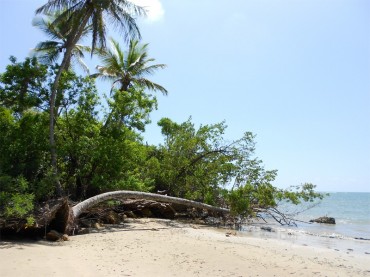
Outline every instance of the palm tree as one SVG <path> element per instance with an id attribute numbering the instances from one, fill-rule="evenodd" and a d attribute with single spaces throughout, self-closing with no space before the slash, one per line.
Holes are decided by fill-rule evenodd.
<path id="1" fill-rule="evenodd" d="M 48 14 L 60 13 L 53 23 L 55 25 L 62 21 L 69 25 L 71 30 L 65 42 L 65 50 L 62 62 L 57 73 L 51 90 L 50 103 L 49 143 L 50 141 L 51 163 L 53 174 L 55 179 L 57 195 L 60 196 L 64 194 L 58 178 L 54 128 L 55 124 L 55 106 L 56 94 L 59 84 L 62 72 L 68 69 L 73 52 L 73 50 L 83 34 L 86 26 L 92 25 L 92 40 L 91 55 L 97 46 L 105 49 L 106 33 L 106 22 L 107 20 L 120 29 L 125 39 L 140 37 L 140 33 L 133 16 L 145 15 L 144 9 L 126 0 L 49 0 L 47 3 L 36 10 L 36 15 L 41 13 Z"/>
<path id="2" fill-rule="evenodd" d="M 167 90 L 162 86 L 146 78 L 147 75 L 152 75 L 156 70 L 165 68 L 166 64 L 152 64 L 156 60 L 152 58 L 148 58 L 148 54 L 147 50 L 148 44 L 140 45 L 137 40 L 131 40 L 127 52 L 123 51 L 119 43 L 111 38 L 111 48 L 98 51 L 98 54 L 101 59 L 103 66 L 97 66 L 98 73 L 91 75 L 91 77 L 107 80 L 112 82 L 111 93 L 116 89 L 118 90 L 114 96 L 116 102 L 120 98 L 125 100 L 125 97 L 121 98 L 117 93 L 132 93 L 142 91 L 146 89 L 156 91 L 160 91 L 165 95 L 167 94 Z M 115 113 L 120 119 L 120 126 L 127 115 L 127 111 L 118 109 L 114 105 L 111 111 L 104 126 L 107 127 Z M 121 103 L 124 105 L 129 103 Z"/>
<path id="3" fill-rule="evenodd" d="M 61 14 L 57 14 L 53 15 L 48 15 L 46 18 L 42 17 L 38 17 L 34 18 L 32 24 L 39 29 L 45 33 L 51 39 L 49 40 L 38 43 L 32 51 L 32 55 L 37 57 L 40 62 L 46 64 L 52 64 L 58 61 L 61 55 L 66 48 L 66 43 L 72 31 L 70 27 L 65 21 L 61 20 L 57 21 L 54 25 L 55 19 Z M 89 72 L 88 68 L 83 60 L 84 56 L 84 52 L 91 52 L 91 48 L 77 43 L 72 51 L 72 55 L 73 61 L 77 62 L 85 72 Z M 91 26 L 86 26 L 82 33 L 81 39 L 89 34 L 91 30 Z M 66 68 L 69 69 L 70 68 L 70 64 L 67 64 Z"/>
<path id="4" fill-rule="evenodd" d="M 152 58 L 148 58 L 148 54 L 147 50 L 148 44 L 140 45 L 139 44 L 138 40 L 131 40 L 130 42 L 128 51 L 125 53 L 120 46 L 118 42 L 111 38 L 111 43 L 112 47 L 109 49 L 104 49 L 98 53 L 104 65 L 96 67 L 99 73 L 91 75 L 93 77 L 98 77 L 102 79 L 112 81 L 112 87 L 111 92 L 116 86 L 120 92 L 127 92 L 132 87 L 139 87 L 156 91 L 159 90 L 165 95 L 167 94 L 167 90 L 162 86 L 147 79 L 145 75 L 152 75 L 156 70 L 165 68 L 166 64 L 152 64 L 156 60 Z"/>

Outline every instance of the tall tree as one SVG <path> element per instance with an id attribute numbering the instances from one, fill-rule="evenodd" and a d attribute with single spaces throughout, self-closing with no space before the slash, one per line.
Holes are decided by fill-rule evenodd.
<path id="1" fill-rule="evenodd" d="M 56 75 L 52 88 L 50 99 L 50 113 L 49 136 L 51 155 L 51 164 L 56 178 L 58 174 L 55 141 L 55 101 L 58 87 L 62 74 L 69 66 L 75 46 L 80 39 L 87 25 L 92 25 L 92 53 L 97 46 L 105 49 L 106 39 L 106 21 L 111 22 L 113 26 L 117 26 L 123 33 L 125 39 L 140 37 L 140 33 L 133 16 L 144 15 L 145 13 L 144 9 L 126 0 L 49 0 L 46 4 L 37 9 L 36 13 L 52 14 L 60 11 L 60 15 L 55 19 L 54 24 L 58 24 L 62 20 L 71 26 L 71 32 L 65 43 L 65 50 L 62 62 Z M 63 191 L 60 182 L 56 181 L 57 195 L 62 195 Z"/>
<path id="2" fill-rule="evenodd" d="M 152 75 L 156 70 L 165 68 L 166 64 L 153 64 L 156 59 L 148 57 L 148 44 L 139 45 L 138 40 L 131 40 L 130 42 L 128 51 L 124 52 L 119 43 L 115 40 L 111 38 L 111 48 L 100 51 L 99 55 L 103 64 L 102 66 L 96 66 L 99 72 L 93 75 L 94 77 L 98 77 L 102 79 L 112 81 L 112 91 L 116 86 L 120 92 L 125 92 L 124 91 L 128 92 L 129 88 L 134 87 L 139 87 L 156 91 L 158 90 L 166 95 L 168 91 L 162 86 L 153 82 L 146 78 L 147 75 Z"/>
<path id="3" fill-rule="evenodd" d="M 140 45 L 137 40 L 131 40 L 127 51 L 124 51 L 118 42 L 111 38 L 111 47 L 108 49 L 104 49 L 97 52 L 100 57 L 102 62 L 102 66 L 97 66 L 98 73 L 90 76 L 113 82 L 112 83 L 111 94 L 113 94 L 113 100 L 110 104 L 111 108 L 111 112 L 108 116 L 105 126 L 107 126 L 112 122 L 119 122 L 120 126 L 123 122 L 127 126 L 134 127 L 141 131 L 145 129 L 142 121 L 156 104 L 156 99 L 150 95 L 145 93 L 145 90 L 159 91 L 166 95 L 167 91 L 164 87 L 146 78 L 148 75 L 152 75 L 156 70 L 165 68 L 166 64 L 155 64 L 155 58 L 148 58 L 148 44 Z"/>

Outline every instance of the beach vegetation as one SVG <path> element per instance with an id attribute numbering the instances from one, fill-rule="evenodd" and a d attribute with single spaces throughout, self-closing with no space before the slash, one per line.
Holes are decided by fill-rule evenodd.
<path id="1" fill-rule="evenodd" d="M 63 58 L 57 69 L 56 73 L 50 93 L 49 114 L 49 132 L 50 154 L 52 172 L 54 177 L 57 196 L 65 195 L 59 179 L 57 160 L 57 149 L 55 137 L 55 122 L 58 114 L 55 110 L 57 92 L 60 87 L 60 83 L 63 73 L 69 69 L 72 57 L 78 43 L 86 32 L 87 26 L 91 26 L 91 55 L 96 48 L 104 49 L 106 45 L 107 22 L 110 22 L 122 32 L 125 39 L 132 38 L 140 38 L 140 33 L 134 17 L 146 14 L 144 9 L 126 0 L 108 1 L 95 0 L 87 1 L 78 1 L 66 0 L 58 1 L 50 0 L 35 11 L 38 14 L 43 14 L 48 16 L 55 15 L 56 17 L 50 26 L 55 26 L 55 28 L 63 30 L 63 36 L 65 37 Z M 66 23 L 60 28 L 63 22 Z"/>
<path id="2" fill-rule="evenodd" d="M 148 77 L 167 66 L 148 56 L 148 44 L 141 44 L 139 30 L 133 17 L 145 14 L 142 8 L 123 0 L 111 1 L 56 1 L 50 0 L 36 11 L 46 16 L 34 21 L 34 25 L 44 31 L 51 39 L 37 44 L 32 56 L 19 63 L 15 57 L 10 57 L 10 63 L 0 77 L 0 218 L 8 219 L 14 217 L 24 219 L 31 225 L 34 208 L 44 202 L 63 196 L 78 202 L 99 195 L 104 195 L 88 202 L 87 206 L 111 199 L 109 192 L 122 191 L 119 195 L 132 195 L 124 191 L 138 191 L 136 195 L 199 207 L 229 212 L 234 217 L 246 218 L 270 214 L 279 221 L 283 215 L 276 209 L 279 201 L 288 201 L 294 204 L 313 201 L 324 196 L 314 191 L 315 186 L 309 183 L 284 189 L 273 186 L 278 170 L 265 168 L 262 161 L 255 155 L 256 135 L 246 131 L 239 139 L 226 139 L 227 127 L 226 122 L 196 125 L 191 118 L 181 123 L 166 117 L 158 121 L 164 141 L 158 145 L 150 145 L 144 142 L 142 135 L 147 124 L 151 123 L 150 115 L 158 106 L 157 98 L 151 92 L 168 93 L 167 89 Z M 82 62 L 85 50 L 101 59 L 96 74 L 79 75 L 70 64 L 74 60 Z M 111 48 L 106 48 L 106 17 L 119 26 L 128 45 L 126 50 L 117 40 L 111 39 Z M 111 81 L 110 91 L 99 91 L 96 85 L 99 80 Z M 79 45 L 81 38 L 91 35 L 92 40 L 90 47 Z M 168 196 L 158 197 L 147 192 L 160 192 Z M 68 202 L 63 203 L 64 210 L 68 208 Z"/>

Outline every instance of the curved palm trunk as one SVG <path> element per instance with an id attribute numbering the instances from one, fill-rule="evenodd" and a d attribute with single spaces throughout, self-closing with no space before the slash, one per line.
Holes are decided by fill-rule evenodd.
<path id="1" fill-rule="evenodd" d="M 58 214 L 54 220 L 59 223 L 60 228 L 56 231 L 63 233 L 74 234 L 75 224 L 82 212 L 100 203 L 108 200 L 119 199 L 142 199 L 169 203 L 182 205 L 195 208 L 204 209 L 215 212 L 223 214 L 229 214 L 231 210 L 223 208 L 216 207 L 206 204 L 190 200 L 158 194 L 141 192 L 133 191 L 114 191 L 105 193 L 89 198 L 70 208 L 66 199 L 64 205 L 58 210 Z"/>
<path id="2" fill-rule="evenodd" d="M 129 199 L 142 199 L 169 203 L 182 205 L 190 207 L 204 209 L 215 212 L 224 213 L 229 213 L 231 210 L 223 208 L 216 207 L 206 204 L 190 200 L 158 194 L 141 192 L 133 191 L 126 191 L 116 191 L 104 193 L 87 199 L 73 207 L 72 211 L 74 218 L 78 218 L 81 213 L 85 210 L 94 206 L 102 202 L 115 199 L 115 200 L 131 198 Z"/>
<path id="3" fill-rule="evenodd" d="M 75 34 L 70 36 L 71 39 L 66 43 L 66 51 L 63 58 L 62 62 L 59 68 L 54 81 L 51 92 L 50 101 L 50 107 L 49 138 L 51 158 L 51 164 L 53 176 L 55 181 L 56 191 L 58 197 L 62 196 L 64 193 L 58 177 L 57 160 L 55 138 L 55 127 L 56 115 L 55 104 L 57 91 L 60 81 L 63 72 L 68 69 L 71 59 L 73 50 L 75 46 L 80 38 L 87 23 L 91 14 L 91 10 L 85 14 L 83 20 L 80 25 L 75 31 Z"/>

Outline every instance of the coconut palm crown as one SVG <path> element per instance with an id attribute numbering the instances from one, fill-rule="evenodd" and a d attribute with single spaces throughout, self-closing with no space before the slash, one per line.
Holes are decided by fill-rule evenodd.
<path id="1" fill-rule="evenodd" d="M 53 15 L 49 15 L 45 17 L 35 17 L 32 23 L 33 25 L 45 33 L 50 39 L 42 42 L 39 42 L 36 46 L 32 51 L 32 55 L 38 58 L 41 63 L 47 64 L 51 64 L 56 63 L 59 59 L 61 55 L 66 48 L 67 41 L 71 33 L 71 26 L 67 24 L 66 20 L 59 20 L 54 23 L 59 14 L 59 13 Z M 85 72 L 89 72 L 88 68 L 83 60 L 84 56 L 84 52 L 90 52 L 91 48 L 80 44 L 76 44 L 72 51 L 72 62 L 76 61 L 81 67 Z M 88 35 L 91 30 L 91 25 L 84 28 L 82 33 L 81 38 L 82 39 Z M 67 68 L 68 70 L 71 64 L 67 64 Z"/>
<path id="2" fill-rule="evenodd" d="M 115 87 L 120 91 L 128 91 L 130 88 L 135 86 L 155 91 L 159 91 L 166 95 L 167 91 L 164 87 L 145 78 L 148 75 L 152 75 L 156 70 L 165 68 L 166 64 L 152 64 L 156 60 L 148 57 L 148 51 L 147 53 L 148 44 L 139 45 L 138 40 L 130 40 L 128 52 L 123 51 L 119 43 L 115 40 L 111 38 L 111 48 L 107 50 L 101 50 L 98 54 L 100 57 L 103 65 L 97 67 L 98 73 L 91 75 L 92 77 L 96 77 L 113 82 L 112 83 L 111 93 Z"/>
<path id="3" fill-rule="evenodd" d="M 38 14 L 42 13 L 47 14 L 59 13 L 59 15 L 53 23 L 57 25 L 59 21 L 63 21 L 72 26 L 72 29 L 77 30 L 88 25 L 92 25 L 92 31 L 91 54 L 97 48 L 106 48 L 107 21 L 112 26 L 122 33 L 124 39 L 127 41 L 132 38 L 135 39 L 141 37 L 140 32 L 135 20 L 135 16 L 145 16 L 145 9 L 126 0 L 49 0 L 46 4 L 37 9 L 36 12 Z M 74 41 L 79 36 L 78 32 L 71 32 L 75 36 Z"/>

